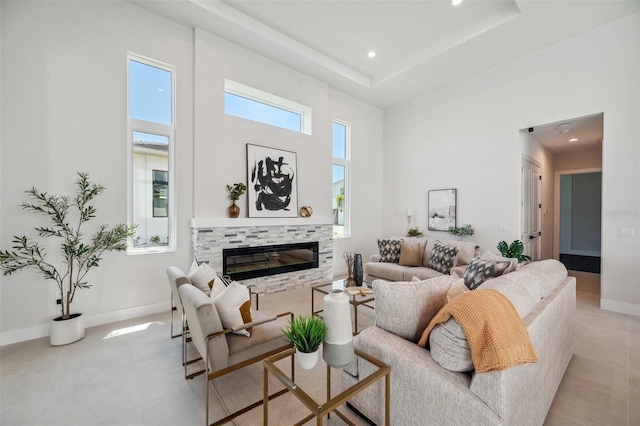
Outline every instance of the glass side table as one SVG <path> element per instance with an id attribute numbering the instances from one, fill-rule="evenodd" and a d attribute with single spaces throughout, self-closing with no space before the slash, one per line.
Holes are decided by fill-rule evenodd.
<path id="1" fill-rule="evenodd" d="M 299 426 L 304 424 L 315 417 L 317 426 L 323 425 L 323 418 L 333 412 L 348 425 L 354 426 L 354 423 L 338 410 L 338 407 L 366 388 L 384 377 L 385 381 L 385 425 L 390 425 L 390 377 L 391 367 L 371 356 L 355 348 L 355 355 L 362 358 L 378 368 L 369 375 L 360 379 L 357 383 L 333 397 L 331 395 L 331 367 L 320 357 L 319 363 L 326 364 L 326 402 L 320 403 L 307 394 L 295 381 L 295 370 L 290 378 L 274 363 L 280 360 L 295 354 L 295 347 L 287 350 L 268 358 L 263 361 L 264 370 L 263 383 L 263 425 L 268 426 L 268 412 L 269 392 L 268 388 L 269 374 L 271 374 L 309 410 L 312 413 L 294 425 Z"/>
<path id="2" fill-rule="evenodd" d="M 339 289 L 344 291 L 349 297 L 349 303 L 354 309 L 354 326 L 353 335 L 358 334 L 358 306 L 364 306 L 371 309 L 376 308 L 369 303 L 375 300 L 373 291 L 370 283 L 363 282 L 363 286 L 356 286 L 344 287 L 345 280 L 341 279 L 330 283 L 311 285 L 311 309 L 312 315 L 322 317 L 323 308 L 317 310 L 315 299 L 316 293 L 320 293 L 322 298 L 334 289 Z"/>

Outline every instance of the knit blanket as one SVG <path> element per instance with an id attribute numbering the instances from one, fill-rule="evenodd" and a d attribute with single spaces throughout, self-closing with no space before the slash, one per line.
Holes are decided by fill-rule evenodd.
<path id="1" fill-rule="evenodd" d="M 430 333 L 437 324 L 443 323 L 453 316 L 462 327 L 470 347 L 474 366 L 476 373 L 503 370 L 515 365 L 526 363 L 536 363 L 538 360 L 527 330 L 522 320 L 509 299 L 500 292 L 490 289 L 481 289 L 466 292 L 454 298 L 437 313 L 423 333 L 418 343 L 419 346 L 425 347 Z"/>

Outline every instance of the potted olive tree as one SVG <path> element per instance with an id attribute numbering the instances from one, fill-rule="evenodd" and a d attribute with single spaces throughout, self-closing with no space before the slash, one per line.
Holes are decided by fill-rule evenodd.
<path id="1" fill-rule="evenodd" d="M 71 306 L 77 289 L 86 289 L 92 287 L 86 280 L 86 275 L 92 268 L 98 267 L 105 251 L 126 251 L 127 238 L 134 236 L 135 227 L 119 224 L 110 229 L 107 225 L 100 225 L 91 237 L 85 236 L 82 231 L 84 224 L 96 216 L 96 209 L 90 204 L 92 200 L 103 192 L 105 188 L 99 184 L 91 183 L 88 174 L 78 172 L 78 178 L 76 182 L 76 194 L 73 198 L 39 191 L 35 187 L 25 192 L 30 200 L 21 204 L 23 209 L 44 215 L 50 220 L 50 225 L 34 228 L 40 238 L 55 238 L 60 244 L 60 261 L 51 263 L 47 260 L 45 246 L 40 242 L 26 236 L 14 236 L 12 250 L 0 250 L 0 267 L 4 275 L 9 275 L 27 268 L 33 268 L 41 272 L 45 279 L 56 281 L 61 297 L 61 315 L 53 320 L 50 325 L 50 344 L 55 345 L 68 344 L 84 337 L 84 319 L 80 313 L 71 313 Z"/>
<path id="2" fill-rule="evenodd" d="M 314 316 L 300 316 L 291 320 L 288 327 L 282 330 L 288 340 L 296 349 L 296 358 L 303 369 L 310 369 L 314 367 L 318 360 L 319 347 L 324 341 L 326 337 L 327 329 L 326 325 L 321 318 Z"/>

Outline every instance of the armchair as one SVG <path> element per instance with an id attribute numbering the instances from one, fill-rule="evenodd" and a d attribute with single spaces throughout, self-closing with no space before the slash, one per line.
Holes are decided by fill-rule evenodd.
<path id="1" fill-rule="evenodd" d="M 269 316 L 259 312 L 253 312 L 252 322 L 239 327 L 224 329 L 215 305 L 205 294 L 190 284 L 184 284 L 179 287 L 179 293 L 181 298 L 193 345 L 201 356 L 204 363 L 204 368 L 206 391 L 206 426 L 209 426 L 209 382 L 217 378 L 245 367 L 292 347 L 290 343 L 286 340 L 277 319 L 288 316 L 292 320 L 294 315 L 290 312 Z M 216 422 L 212 426 L 223 424 L 263 403 L 262 399 Z M 250 337 L 233 334 L 235 330 L 252 329 Z M 287 388 L 270 395 L 268 399 L 272 399 L 287 392 Z M 291 356 L 291 371 L 294 372 L 294 360 Z"/>

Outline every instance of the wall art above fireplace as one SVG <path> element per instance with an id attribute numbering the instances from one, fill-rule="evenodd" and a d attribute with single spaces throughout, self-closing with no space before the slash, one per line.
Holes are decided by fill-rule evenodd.
<path id="1" fill-rule="evenodd" d="M 247 158 L 248 188 L 247 192 L 249 208 L 249 217 L 297 217 L 298 213 L 297 186 L 296 153 L 257 145 L 247 144 Z"/>

